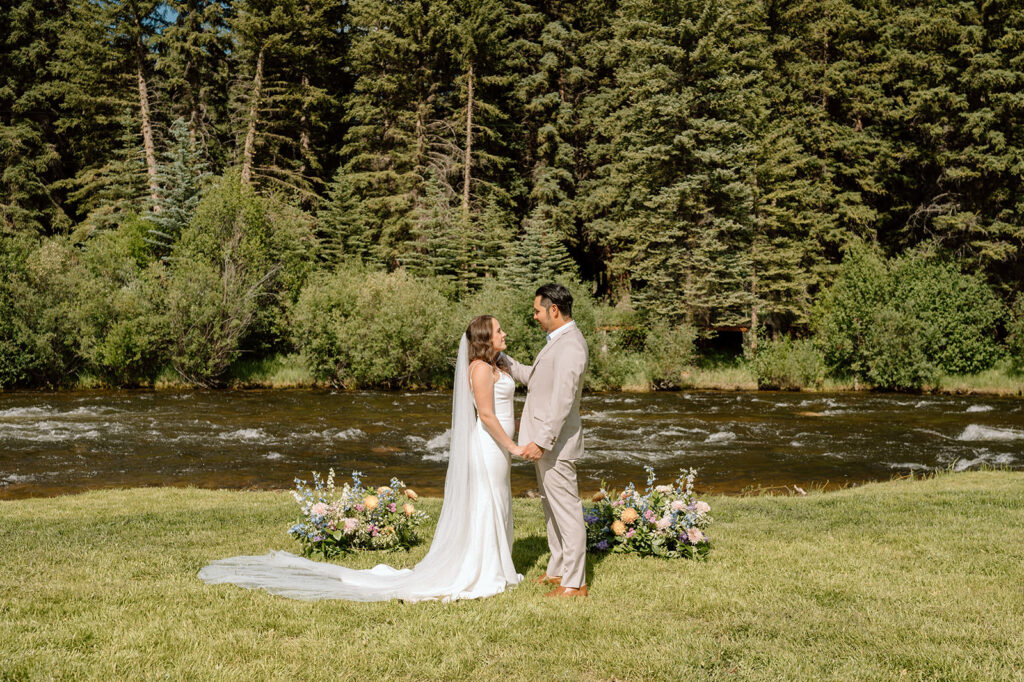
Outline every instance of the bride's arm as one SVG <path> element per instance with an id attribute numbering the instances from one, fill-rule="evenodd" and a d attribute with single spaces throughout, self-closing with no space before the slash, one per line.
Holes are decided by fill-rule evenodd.
<path id="1" fill-rule="evenodd" d="M 522 451 L 508 435 L 500 423 L 494 411 L 494 379 L 492 367 L 485 362 L 477 362 L 470 370 L 471 383 L 477 407 L 477 411 L 481 421 L 494 441 L 503 449 L 507 450 L 515 455 L 520 455 Z"/>

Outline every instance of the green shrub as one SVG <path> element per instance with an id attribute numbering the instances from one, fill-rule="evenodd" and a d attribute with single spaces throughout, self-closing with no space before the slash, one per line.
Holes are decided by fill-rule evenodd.
<path id="1" fill-rule="evenodd" d="M 369 271 L 359 266 L 344 266 L 332 273 L 319 273 L 311 277 L 300 295 L 293 312 L 294 341 L 306 360 L 315 379 L 349 387 L 402 387 L 432 385 L 449 382 L 459 334 L 453 323 L 453 305 L 445 295 L 444 286 L 436 280 L 415 278 L 402 270 L 391 273 Z"/>
<path id="2" fill-rule="evenodd" d="M 851 374 L 860 378 L 867 378 L 869 359 L 863 351 L 875 313 L 887 303 L 889 292 L 889 274 L 887 264 L 878 252 L 864 245 L 853 245 L 847 253 L 831 286 L 825 290 L 815 305 L 812 317 L 812 327 L 828 367 L 836 374 Z"/>
<path id="3" fill-rule="evenodd" d="M 820 386 L 824 380 L 826 371 L 825 361 L 820 351 L 811 339 L 793 339 L 787 335 L 775 340 L 763 340 L 759 342 L 757 350 L 750 353 L 750 364 L 755 374 L 759 389 L 788 390 L 798 390 L 802 388 Z"/>
<path id="4" fill-rule="evenodd" d="M 252 330 L 254 322 L 267 305 L 272 305 L 277 279 L 284 267 L 273 249 L 274 235 L 263 201 L 251 190 L 230 176 L 224 178 L 204 195 L 189 226 L 171 253 L 166 294 L 171 363 L 182 378 L 197 385 L 212 385 L 220 382 L 226 369 L 241 351 L 241 342 Z"/>
<path id="5" fill-rule="evenodd" d="M 80 337 L 79 351 L 86 363 L 86 369 L 106 384 L 117 386 L 135 386 L 153 381 L 167 360 L 168 331 L 166 318 L 163 313 L 163 287 L 164 267 L 158 263 L 147 264 L 142 235 L 136 221 L 129 221 L 116 230 L 97 233 L 87 241 L 81 258 L 85 275 L 77 290 L 79 304 L 76 309 Z"/>
<path id="6" fill-rule="evenodd" d="M 995 340 L 997 327 L 1005 314 L 1003 307 L 988 286 L 977 277 L 961 273 L 955 266 L 924 255 L 901 258 L 889 264 L 876 252 L 864 246 L 853 247 L 843 262 L 833 285 L 823 293 L 815 307 L 813 329 L 830 370 L 838 375 L 850 375 L 870 382 L 881 388 L 919 388 L 934 378 L 940 370 L 949 373 L 975 373 L 991 367 L 999 356 L 999 348 Z"/>
<path id="7" fill-rule="evenodd" d="M 926 354 L 927 332 L 915 315 L 905 307 L 896 305 L 886 307 L 876 312 L 872 317 L 864 347 L 864 352 L 868 365 L 865 378 L 877 387 L 890 390 L 918 390 L 927 383 L 933 382 L 937 377 L 937 367 Z"/>
<path id="8" fill-rule="evenodd" d="M 695 349 L 696 329 L 683 323 L 672 325 L 662 320 L 658 320 L 649 327 L 644 343 L 643 355 L 648 371 L 648 377 L 656 388 L 674 388 L 681 385 L 684 371 L 693 364 L 695 357 Z"/>
<path id="9" fill-rule="evenodd" d="M 978 277 L 961 273 L 955 265 L 919 257 L 907 257 L 896 260 L 890 276 L 892 292 L 889 297 L 893 304 L 903 307 L 922 329 L 923 354 L 941 370 L 950 374 L 964 374 L 980 372 L 992 366 L 1001 354 L 996 339 L 997 328 L 1005 316 L 1005 309 L 992 290 Z"/>
<path id="10" fill-rule="evenodd" d="M 1024 294 L 1018 294 L 1012 307 L 1010 316 L 1007 325 L 1007 346 L 1014 371 L 1020 372 L 1024 371 Z"/>
<path id="11" fill-rule="evenodd" d="M 59 386 L 71 383 L 81 364 L 77 351 L 77 331 L 74 319 L 77 287 L 81 280 L 81 268 L 78 261 L 78 254 L 65 237 L 55 237 L 39 242 L 26 238 L 0 235 L 0 386 Z"/>

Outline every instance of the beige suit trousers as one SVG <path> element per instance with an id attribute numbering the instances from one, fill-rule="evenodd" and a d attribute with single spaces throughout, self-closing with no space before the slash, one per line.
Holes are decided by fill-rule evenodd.
<path id="1" fill-rule="evenodd" d="M 561 586 L 577 589 L 585 583 L 586 532 L 581 501 L 578 494 L 578 485 L 575 461 L 545 457 L 535 462 L 539 490 L 546 520 L 546 527 L 550 556 L 546 571 L 549 576 L 562 576 Z"/>

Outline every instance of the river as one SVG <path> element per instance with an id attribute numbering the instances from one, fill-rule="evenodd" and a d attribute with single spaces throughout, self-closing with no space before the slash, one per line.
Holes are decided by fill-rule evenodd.
<path id="1" fill-rule="evenodd" d="M 241 489 L 290 489 L 294 479 L 334 467 L 342 481 L 354 470 L 363 471 L 368 483 L 379 485 L 395 475 L 424 495 L 442 493 L 450 422 L 450 394 L 439 392 L 395 393 L 294 390 L 245 391 L 162 391 L 0 392 L 0 498 L 9 499 L 77 492 L 97 488 L 165 485 Z M 839 487 L 952 467 L 958 470 L 987 465 L 1024 469 L 1024 400 L 1014 398 L 851 393 L 691 392 L 636 394 L 594 394 L 584 396 L 582 408 L 587 455 L 579 464 L 581 491 L 597 491 L 603 478 L 616 487 L 645 481 L 644 464 L 655 467 L 660 481 L 668 482 L 682 468 L 697 468 L 697 491 L 731 493 L 778 486 Z M 531 464 L 515 460 L 512 469 L 513 493 L 522 495 L 536 486 Z"/>

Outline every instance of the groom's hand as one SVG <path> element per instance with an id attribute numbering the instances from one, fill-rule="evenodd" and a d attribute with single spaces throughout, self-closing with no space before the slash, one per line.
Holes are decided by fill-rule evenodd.
<path id="1" fill-rule="evenodd" d="M 531 461 L 537 461 L 543 456 L 544 452 L 536 443 L 532 441 L 525 446 L 522 456 L 525 459 Z"/>

